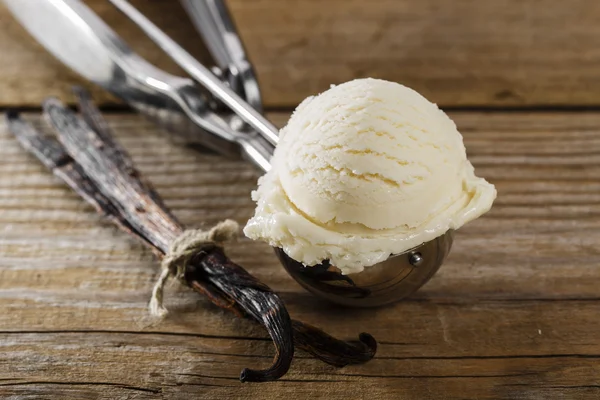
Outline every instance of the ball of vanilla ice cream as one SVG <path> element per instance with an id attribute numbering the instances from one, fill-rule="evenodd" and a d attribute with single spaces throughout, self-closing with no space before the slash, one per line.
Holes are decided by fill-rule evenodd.
<path id="1" fill-rule="evenodd" d="M 354 273 L 433 239 L 478 217 L 489 210 L 496 196 L 495 186 L 475 176 L 473 167 L 467 158 L 462 138 L 453 121 L 435 105 L 413 90 L 397 83 L 375 79 L 357 79 L 334 87 L 317 96 L 308 98 L 299 105 L 280 134 L 280 141 L 271 160 L 272 169 L 259 179 L 258 189 L 251 194 L 257 205 L 255 213 L 243 230 L 247 236 L 281 248 L 292 258 L 309 266 L 328 260 L 345 274 Z"/>

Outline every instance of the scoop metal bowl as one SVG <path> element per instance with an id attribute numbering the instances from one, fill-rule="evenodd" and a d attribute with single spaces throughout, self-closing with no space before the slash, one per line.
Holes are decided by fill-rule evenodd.
<path id="1" fill-rule="evenodd" d="M 299 262 L 292 259 L 281 248 L 275 248 L 276 254 L 287 271 L 299 284 L 312 293 L 319 297 L 341 305 L 357 307 L 370 307 L 379 306 L 395 302 L 409 296 L 432 278 L 449 254 L 453 241 L 453 232 L 449 231 L 443 235 L 410 250 L 393 256 L 384 261 L 369 267 L 358 273 L 343 275 L 337 267 L 330 265 L 327 260 L 321 264 L 308 267 Z"/>

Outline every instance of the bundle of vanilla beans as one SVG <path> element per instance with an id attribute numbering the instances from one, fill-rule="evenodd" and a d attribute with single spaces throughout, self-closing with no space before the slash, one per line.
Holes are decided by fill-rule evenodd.
<path id="1" fill-rule="evenodd" d="M 76 88 L 80 114 L 76 114 L 55 99 L 47 99 L 43 105 L 45 119 L 56 133 L 56 138 L 45 135 L 19 117 L 18 112 L 10 111 L 6 114 L 9 129 L 16 137 L 24 148 L 34 154 L 47 168 L 64 181 L 84 199 L 123 230 L 142 241 L 161 258 L 170 251 L 171 244 L 184 232 L 184 228 L 167 208 L 150 184 L 141 177 L 128 154 L 114 141 L 108 126 L 86 92 Z M 212 245 L 190 256 L 180 276 L 182 282 L 197 292 L 206 296 L 216 305 L 229 310 L 236 314 L 256 321 L 264 326 L 274 342 L 276 353 L 272 366 L 263 370 L 243 369 L 240 381 L 256 382 L 277 380 L 288 371 L 296 346 L 330 365 L 339 366 L 363 363 L 373 358 L 377 345 L 373 337 L 366 333 L 359 334 L 359 341 L 341 341 L 310 325 L 291 319 L 279 296 L 226 256 L 221 245 Z"/>

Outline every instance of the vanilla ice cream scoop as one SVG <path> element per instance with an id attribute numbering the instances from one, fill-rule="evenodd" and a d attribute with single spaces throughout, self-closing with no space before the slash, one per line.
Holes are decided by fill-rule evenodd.
<path id="1" fill-rule="evenodd" d="M 467 159 L 462 137 L 452 120 L 435 105 L 413 90 L 399 84 L 377 79 L 358 79 L 334 87 L 301 103 L 280 133 L 280 141 L 271 160 L 272 169 L 259 180 L 259 186 L 252 196 L 257 203 L 256 212 L 243 231 L 249 238 L 263 240 L 285 252 L 291 258 L 307 266 L 319 264 L 326 260 L 346 274 L 354 273 L 436 238 L 478 217 L 489 210 L 497 194 L 494 186 L 475 176 L 473 167 Z"/>

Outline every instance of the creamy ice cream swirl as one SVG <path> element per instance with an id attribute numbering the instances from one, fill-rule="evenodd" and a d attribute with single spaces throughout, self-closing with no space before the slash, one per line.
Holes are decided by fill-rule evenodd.
<path id="1" fill-rule="evenodd" d="M 457 229 L 489 210 L 497 194 L 494 186 L 475 176 L 473 167 L 467 158 L 462 138 L 453 121 L 435 105 L 413 90 L 399 84 L 375 79 L 358 79 L 335 87 L 300 104 L 280 134 L 281 138 L 272 159 L 272 170 L 260 178 L 258 188 L 251 196 L 257 203 L 256 212 L 243 230 L 248 237 L 263 240 L 274 246 L 282 248 L 289 256 L 309 266 L 328 259 L 345 273 L 353 273 L 440 236 L 450 229 Z"/>

